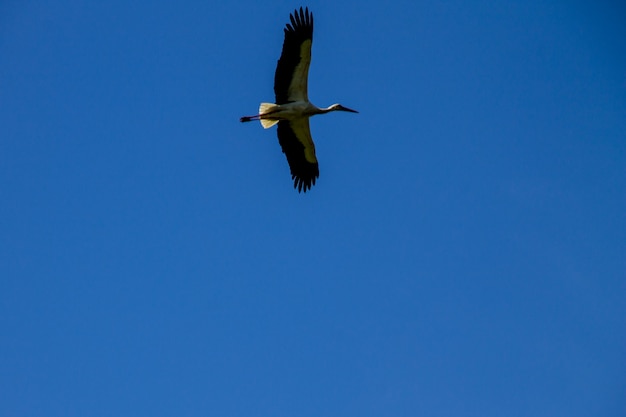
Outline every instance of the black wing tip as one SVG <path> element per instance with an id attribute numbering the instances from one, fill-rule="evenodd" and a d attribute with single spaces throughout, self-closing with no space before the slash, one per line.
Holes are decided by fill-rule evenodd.
<path id="1" fill-rule="evenodd" d="M 294 180 L 294 189 L 297 189 L 299 193 L 304 192 L 306 194 L 307 190 L 311 190 L 311 188 L 316 182 L 316 178 L 318 178 L 318 176 L 314 176 L 309 178 L 305 178 L 299 177 L 295 175 L 292 175 L 292 179 Z"/>
<path id="2" fill-rule="evenodd" d="M 290 18 L 291 24 L 287 23 L 285 28 L 285 32 L 293 32 L 298 30 L 298 28 L 310 28 L 312 31 L 313 21 L 313 14 L 309 11 L 308 7 L 303 8 L 301 6 L 300 9 L 295 9 L 293 13 L 290 14 Z"/>
<path id="3" fill-rule="evenodd" d="M 294 20 L 299 21 L 303 23 L 309 23 L 309 22 L 312 17 L 312 12 L 308 11 L 308 6 L 303 9 L 302 5 L 299 9 L 295 8 L 293 13 L 291 13 L 290 17 L 296 19 Z"/>

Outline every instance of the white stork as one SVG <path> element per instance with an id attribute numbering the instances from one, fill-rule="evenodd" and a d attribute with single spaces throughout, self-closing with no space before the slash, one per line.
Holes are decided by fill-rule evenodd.
<path id="1" fill-rule="evenodd" d="M 358 112 L 335 103 L 327 108 L 318 108 L 308 100 L 307 87 L 308 72 L 311 58 L 311 50 L 313 31 L 313 15 L 307 9 L 301 8 L 290 15 L 291 24 L 287 23 L 284 30 L 285 36 L 281 55 L 276 68 L 274 84 L 276 103 L 261 103 L 258 115 L 241 117 L 240 122 L 259 120 L 265 129 L 278 123 L 277 132 L 280 145 L 290 167 L 295 189 L 306 192 L 315 182 L 319 175 L 318 163 L 315 153 L 315 148 L 309 128 L 309 117 L 334 111 Z"/>

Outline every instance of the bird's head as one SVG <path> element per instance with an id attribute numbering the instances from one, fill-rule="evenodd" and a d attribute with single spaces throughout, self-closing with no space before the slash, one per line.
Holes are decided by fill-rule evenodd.
<path id="1" fill-rule="evenodd" d="M 331 111 L 343 111 L 355 113 L 358 113 L 358 111 L 351 109 L 341 105 L 342 104 L 333 104 L 330 108 Z"/>

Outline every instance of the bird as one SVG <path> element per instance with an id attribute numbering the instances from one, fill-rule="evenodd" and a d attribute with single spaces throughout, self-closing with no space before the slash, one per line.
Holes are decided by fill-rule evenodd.
<path id="1" fill-rule="evenodd" d="M 319 167 L 315 152 L 315 146 L 310 132 L 309 121 L 310 116 L 338 111 L 357 113 L 359 112 L 336 103 L 326 108 L 320 108 L 312 104 L 308 98 L 307 86 L 313 36 L 313 15 L 307 8 L 300 7 L 290 14 L 290 21 L 284 28 L 284 40 L 281 54 L 276 67 L 274 82 L 275 103 L 260 103 L 258 115 L 240 117 L 241 122 L 259 120 L 263 128 L 267 129 L 277 124 L 277 134 L 280 146 L 287 159 L 295 189 L 299 192 L 310 190 L 319 176 Z"/>

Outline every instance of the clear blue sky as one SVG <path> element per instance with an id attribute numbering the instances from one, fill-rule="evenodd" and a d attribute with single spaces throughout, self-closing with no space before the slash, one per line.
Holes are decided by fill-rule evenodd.
<path id="1" fill-rule="evenodd" d="M 9 417 L 162 416 L 325 416 L 575 417 L 626 416 L 626 6 L 619 1 L 310 1 L 316 24 L 308 95 L 319 107 L 338 102 L 361 111 L 315 117 L 311 123 L 320 163 L 320 181 L 307 195 L 295 192 L 274 131 L 237 121 L 240 116 L 255 113 L 259 102 L 273 100 L 273 77 L 289 12 L 302 4 L 289 1 L 108 2 L 7 0 L 0 5 L 0 415 Z"/>

